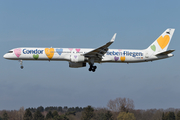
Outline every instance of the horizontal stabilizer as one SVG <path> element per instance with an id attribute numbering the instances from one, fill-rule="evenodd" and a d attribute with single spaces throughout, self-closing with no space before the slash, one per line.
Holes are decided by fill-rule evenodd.
<path id="1" fill-rule="evenodd" d="M 155 54 L 158 55 L 166 55 L 175 51 L 176 50 L 169 50 L 167 51 L 162 52 Z"/>

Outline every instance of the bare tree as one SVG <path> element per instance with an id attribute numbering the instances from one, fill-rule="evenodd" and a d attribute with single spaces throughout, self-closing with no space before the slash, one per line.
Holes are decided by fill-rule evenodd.
<path id="1" fill-rule="evenodd" d="M 134 109 L 134 101 L 128 98 L 117 98 L 114 100 L 110 100 L 107 105 L 107 106 L 109 109 L 110 110 L 114 112 L 129 112 L 129 110 Z"/>
<path id="2" fill-rule="evenodd" d="M 19 120 L 23 120 L 24 114 L 25 112 L 24 107 L 21 107 L 18 112 L 18 116 Z"/>

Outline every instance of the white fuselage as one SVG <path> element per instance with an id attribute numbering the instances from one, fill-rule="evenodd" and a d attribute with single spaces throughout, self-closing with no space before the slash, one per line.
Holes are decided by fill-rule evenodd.
<path id="1" fill-rule="evenodd" d="M 80 61 L 76 60 L 78 56 L 80 56 L 93 50 L 94 49 L 88 49 L 64 48 L 30 48 L 26 47 L 24 48 L 18 48 L 10 50 L 9 52 L 4 55 L 4 58 L 12 60 L 42 60 L 61 61 L 78 62 L 84 62 L 82 61 Z M 140 62 L 151 61 L 159 59 L 161 59 L 173 56 L 172 54 L 157 56 L 152 55 L 148 55 L 148 52 L 145 50 L 137 50 L 119 49 L 109 49 L 107 53 L 102 56 L 102 59 L 94 59 L 96 60 L 94 62 L 98 63 L 107 62 L 123 62 L 127 63 Z M 88 62 L 88 60 L 84 61 L 85 62 Z"/>

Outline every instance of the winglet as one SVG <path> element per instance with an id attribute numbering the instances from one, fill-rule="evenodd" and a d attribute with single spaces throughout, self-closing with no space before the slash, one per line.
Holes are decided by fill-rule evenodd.
<path id="1" fill-rule="evenodd" d="M 94 49 L 91 51 L 84 54 L 83 55 L 87 57 L 97 57 L 97 54 L 99 58 L 103 58 L 101 57 L 108 51 L 108 47 L 113 43 L 116 37 L 116 33 L 115 33 L 111 40 L 109 42 L 102 46 L 98 48 Z"/>
<path id="2" fill-rule="evenodd" d="M 115 33 L 110 42 L 114 42 L 114 41 L 116 37 L 116 34 L 118 33 Z"/>

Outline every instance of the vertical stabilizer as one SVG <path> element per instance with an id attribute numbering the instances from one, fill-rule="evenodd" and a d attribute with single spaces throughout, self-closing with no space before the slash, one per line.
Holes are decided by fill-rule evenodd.
<path id="1" fill-rule="evenodd" d="M 145 50 L 147 51 L 146 56 L 148 56 L 155 55 L 155 54 L 167 51 L 167 49 L 171 40 L 172 37 L 175 30 L 176 29 L 167 28 L 169 29 L 165 30 L 153 43 Z"/>

